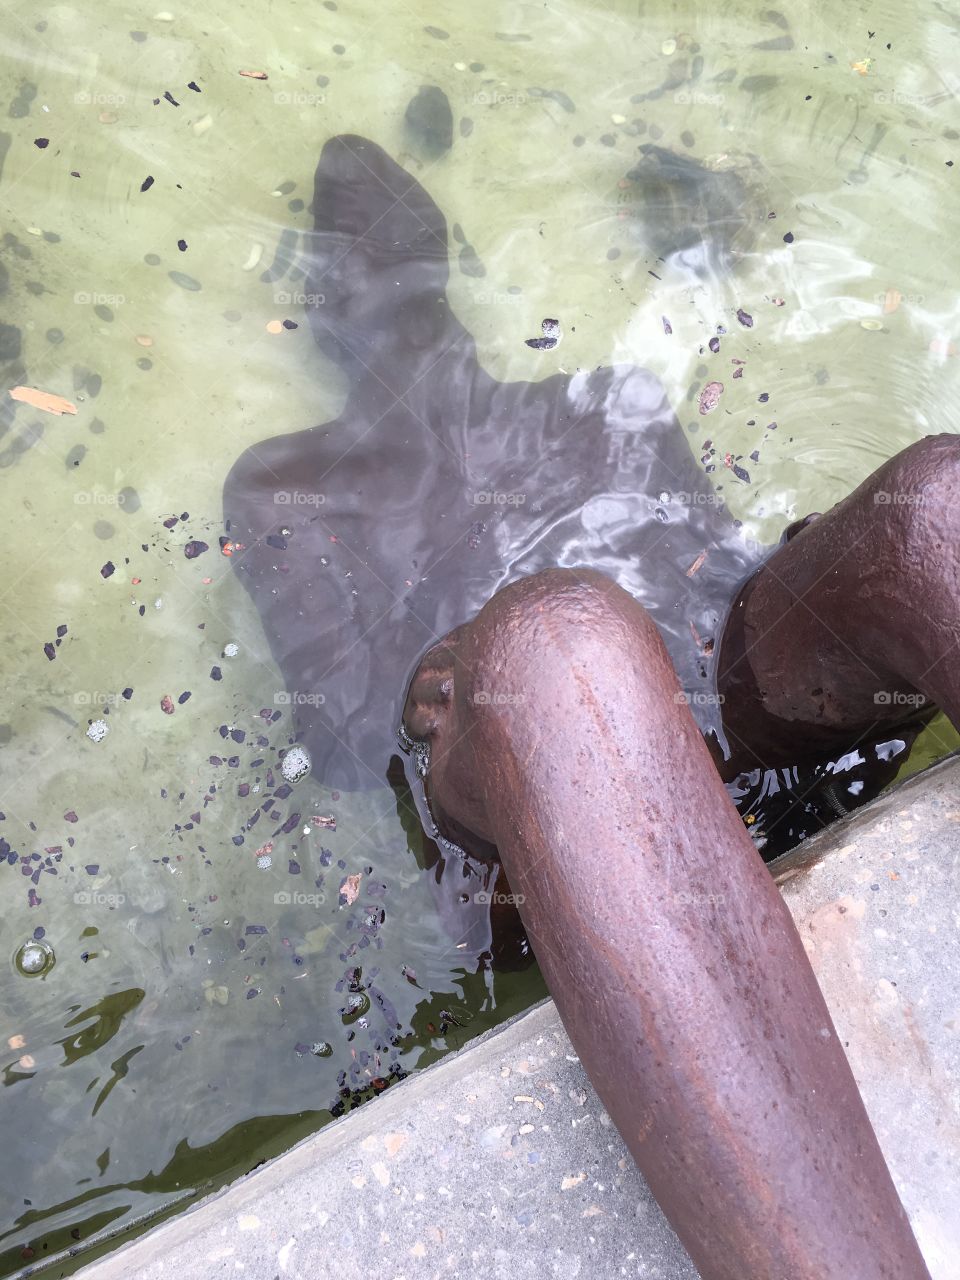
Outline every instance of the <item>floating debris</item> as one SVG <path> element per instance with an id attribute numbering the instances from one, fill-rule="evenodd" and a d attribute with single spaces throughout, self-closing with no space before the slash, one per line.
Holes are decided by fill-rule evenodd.
<path id="1" fill-rule="evenodd" d="M 9 389 L 8 393 L 13 400 L 25 403 L 33 407 L 58 416 L 65 414 L 77 415 L 77 406 L 65 398 L 58 395 L 33 388 L 24 386 L 17 386 Z"/>
<path id="2" fill-rule="evenodd" d="M 233 642 L 229 642 L 223 647 L 222 656 L 226 658 L 231 658 L 236 657 L 239 653 L 239 646 Z"/>
<path id="3" fill-rule="evenodd" d="M 280 768 L 283 777 L 290 783 L 299 781 L 310 773 L 311 765 L 311 759 L 307 751 L 302 746 L 294 746 L 287 751 L 282 759 Z"/>
<path id="4" fill-rule="evenodd" d="M 168 715 L 172 715 L 175 710 L 175 705 L 171 695 L 164 695 L 161 699 L 160 704 L 161 710 Z"/>
<path id="5" fill-rule="evenodd" d="M 686 576 L 689 578 L 694 576 L 699 570 L 705 562 L 709 553 L 705 550 L 700 553 L 692 564 L 686 571 Z"/>
<path id="6" fill-rule="evenodd" d="M 99 719 L 92 722 L 86 731 L 86 735 L 92 742 L 97 743 L 101 742 L 109 732 L 109 726 L 105 720 Z"/>
<path id="7" fill-rule="evenodd" d="M 341 1012 L 341 1017 L 344 1024 L 349 1025 L 356 1021 L 368 1012 L 370 1008 L 370 999 L 363 991 L 351 994 Z"/>
<path id="8" fill-rule="evenodd" d="M 262 71 L 248 70 L 240 70 L 239 75 L 257 80 L 266 81 L 268 78 L 268 73 Z"/>
<path id="9" fill-rule="evenodd" d="M 360 872 L 346 876 L 339 888 L 340 906 L 351 905 L 358 898 L 361 878 Z"/>
<path id="10" fill-rule="evenodd" d="M 751 315 L 741 308 L 736 311 L 737 318 L 741 325 L 748 328 L 752 327 L 754 322 L 752 315 Z"/>
<path id="11" fill-rule="evenodd" d="M 559 321 L 551 318 L 544 318 L 541 324 L 543 337 L 524 340 L 527 346 L 539 350 L 550 350 L 557 346 L 561 336 L 561 330 Z"/>
<path id="12" fill-rule="evenodd" d="M 699 413 L 704 416 L 715 409 L 724 390 L 724 383 L 717 381 L 711 381 L 702 390 L 699 397 Z"/>
<path id="13" fill-rule="evenodd" d="M 18 970 L 22 975 L 31 977 L 40 976 L 51 970 L 55 963 L 55 955 L 52 947 L 44 941 L 32 940 L 20 947 L 15 957 L 15 964 Z"/>

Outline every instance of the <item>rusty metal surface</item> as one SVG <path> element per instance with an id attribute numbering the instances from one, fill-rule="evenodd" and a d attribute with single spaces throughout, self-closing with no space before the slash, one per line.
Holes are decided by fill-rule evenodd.
<path id="1" fill-rule="evenodd" d="M 411 686 L 404 722 L 429 748 L 428 790 L 441 830 L 473 832 L 496 845 L 545 979 L 588 1074 L 662 1208 L 706 1280 L 921 1280 L 928 1275 L 802 945 L 775 887 L 730 803 L 681 694 L 662 641 L 641 606 L 602 573 L 551 569 L 503 589 L 473 620 L 428 654 Z"/>

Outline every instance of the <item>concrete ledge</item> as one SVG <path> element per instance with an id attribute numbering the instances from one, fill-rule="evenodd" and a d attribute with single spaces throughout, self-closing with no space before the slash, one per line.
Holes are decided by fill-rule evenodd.
<path id="1" fill-rule="evenodd" d="M 695 1280 L 696 1272 L 644 1184 L 582 1071 L 551 1002 L 546 1002 L 319 1132 L 265 1167 L 79 1273 L 86 1280 L 236 1277 L 357 1280 L 460 1276 L 517 1280 L 581 1276 Z M 934 1280 L 957 1280 L 960 1254 L 960 870 L 960 760 L 950 760 L 918 776 L 775 864 L 773 869 L 803 937 Z"/>

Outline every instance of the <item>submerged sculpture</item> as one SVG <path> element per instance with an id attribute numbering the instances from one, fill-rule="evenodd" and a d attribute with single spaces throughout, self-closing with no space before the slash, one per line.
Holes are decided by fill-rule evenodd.
<path id="1" fill-rule="evenodd" d="M 890 462 L 835 510 L 799 529 L 770 557 L 746 545 L 694 462 L 657 378 L 630 366 L 504 385 L 480 369 L 472 340 L 446 304 L 446 221 L 422 187 L 369 141 L 347 136 L 328 141 L 317 169 L 309 293 L 316 340 L 350 378 L 348 401 L 336 422 L 264 441 L 241 456 L 225 484 L 224 507 L 237 570 L 256 603 L 289 689 L 300 695 L 299 735 L 324 782 L 341 787 L 376 786 L 386 778 L 406 688 L 415 671 L 403 716 L 408 744 L 415 746 L 439 831 L 480 859 L 502 859 L 541 967 L 597 1089 L 705 1280 L 920 1278 L 927 1275 L 792 921 L 722 786 L 745 770 L 827 758 L 897 731 L 902 745 L 937 705 L 960 713 L 946 659 L 959 641 L 957 579 L 946 522 L 955 504 L 960 447 L 951 436 L 922 442 Z"/>

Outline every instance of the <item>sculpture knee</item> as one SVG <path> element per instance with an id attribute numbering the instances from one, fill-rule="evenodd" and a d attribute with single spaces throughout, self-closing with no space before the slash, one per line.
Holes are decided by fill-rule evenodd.
<path id="1" fill-rule="evenodd" d="M 490 791 L 507 758 L 523 762 L 550 753 L 578 752 L 589 739 L 610 743 L 613 751 L 637 736 L 637 716 L 648 725 L 666 727 L 678 711 L 679 684 L 653 619 L 631 596 L 604 574 L 588 569 L 550 569 L 517 581 L 497 593 L 472 620 L 425 654 L 412 681 L 404 710 L 404 726 L 409 737 L 426 744 L 427 786 L 436 819 L 441 809 L 461 826 L 488 840 Z"/>
<path id="2" fill-rule="evenodd" d="M 948 433 L 924 438 L 903 450 L 881 467 L 867 483 L 871 488 L 875 513 L 883 520 L 883 538 L 886 554 L 891 557 L 890 567 L 909 572 L 927 573 L 945 560 L 955 567 L 957 546 L 960 539 L 960 437 Z"/>

